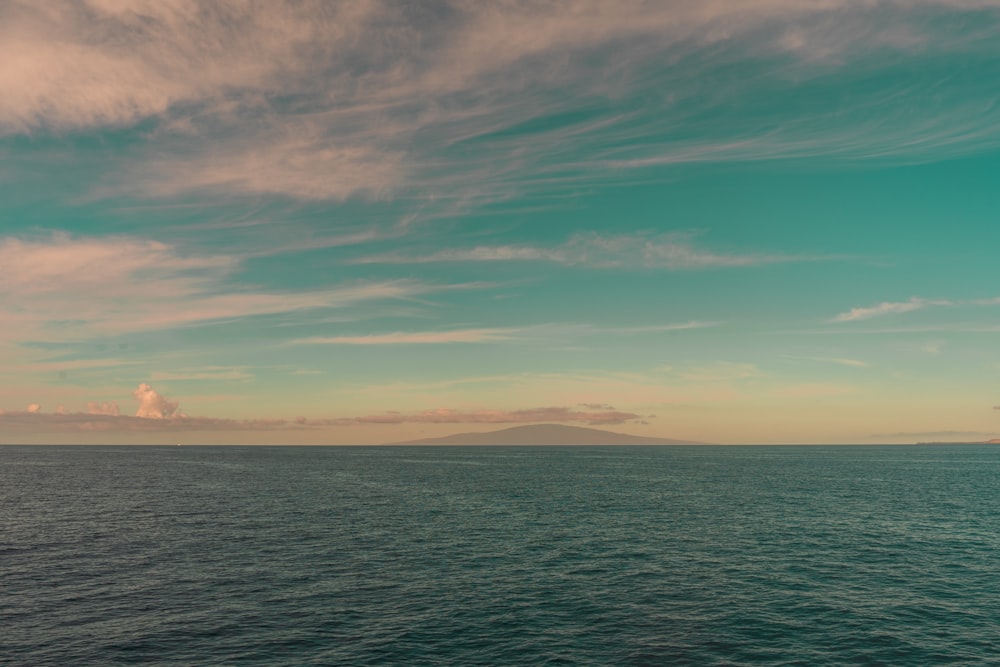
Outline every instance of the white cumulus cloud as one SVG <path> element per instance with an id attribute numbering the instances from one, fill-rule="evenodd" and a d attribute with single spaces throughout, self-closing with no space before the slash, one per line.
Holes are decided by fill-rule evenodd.
<path id="1" fill-rule="evenodd" d="M 140 402 L 135 416 L 140 418 L 161 419 L 167 419 L 173 417 L 184 417 L 183 413 L 179 412 L 179 402 L 168 399 L 160 394 L 148 384 L 142 382 L 132 394 Z"/>

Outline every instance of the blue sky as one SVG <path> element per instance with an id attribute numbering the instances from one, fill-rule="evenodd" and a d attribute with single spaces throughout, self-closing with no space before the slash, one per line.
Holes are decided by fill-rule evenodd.
<path id="1" fill-rule="evenodd" d="M 1000 283 L 996 279 L 1000 158 L 1000 2 L 961 0 L 876 1 L 610 2 L 241 3 L 90 0 L 0 5 L 0 375 L 0 438 L 8 442 L 373 443 L 540 422 L 588 425 L 641 435 L 719 442 L 878 442 L 986 439 L 1000 435 L 996 377 L 1000 371 Z"/>

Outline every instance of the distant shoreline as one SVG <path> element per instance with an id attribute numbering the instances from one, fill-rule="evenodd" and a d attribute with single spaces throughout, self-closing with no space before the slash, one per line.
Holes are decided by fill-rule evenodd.
<path id="1" fill-rule="evenodd" d="M 1000 439 L 992 439 L 994 440 L 982 441 L 939 441 L 917 442 L 914 444 L 919 445 L 1000 445 Z"/>

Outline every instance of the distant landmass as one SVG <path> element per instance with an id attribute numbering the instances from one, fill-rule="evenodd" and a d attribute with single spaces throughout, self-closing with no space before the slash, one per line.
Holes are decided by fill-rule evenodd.
<path id="1" fill-rule="evenodd" d="M 600 445 L 708 444 L 700 442 L 662 438 L 643 437 L 597 429 L 553 424 L 519 426 L 488 432 L 472 432 L 434 438 L 429 438 L 386 444 L 395 445 Z"/>
<path id="2" fill-rule="evenodd" d="M 1000 444 L 1000 438 L 996 438 L 984 441 L 941 441 L 921 442 L 915 443 L 919 445 L 929 445 L 952 444 Z"/>

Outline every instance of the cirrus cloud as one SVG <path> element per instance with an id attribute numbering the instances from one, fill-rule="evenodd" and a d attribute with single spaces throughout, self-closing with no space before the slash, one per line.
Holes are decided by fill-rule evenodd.
<path id="1" fill-rule="evenodd" d="M 423 254 L 403 254 L 393 253 L 361 257 L 351 261 L 356 264 L 411 264 L 457 262 L 548 262 L 570 266 L 581 266 L 593 268 L 630 268 L 639 267 L 681 270 L 746 267 L 782 263 L 812 261 L 837 258 L 772 254 L 720 253 L 697 248 L 690 240 L 690 234 L 678 233 L 655 235 L 648 234 L 606 235 L 591 232 L 574 234 L 563 245 L 548 247 L 525 245 L 483 245 L 465 249 L 449 249 Z"/>
<path id="2" fill-rule="evenodd" d="M 519 331 L 518 329 L 485 328 L 444 331 L 404 332 L 350 336 L 311 337 L 291 341 L 295 344 L 310 345 L 411 345 L 458 343 L 480 343 L 507 340 Z"/>
<path id="3" fill-rule="evenodd" d="M 874 306 L 853 308 L 849 311 L 839 314 L 832 319 L 833 322 L 844 322 L 864 320 L 885 315 L 896 314 L 911 312 L 934 306 L 943 306 L 954 305 L 952 301 L 926 299 L 913 297 L 909 300 L 904 302 L 883 302 Z"/>
<path id="4" fill-rule="evenodd" d="M 416 331 L 375 334 L 307 337 L 290 341 L 290 345 L 413 345 L 459 343 L 488 343 L 515 340 L 540 342 L 555 339 L 564 341 L 571 338 L 609 334 L 620 335 L 634 335 L 672 332 L 715 327 L 718 323 L 712 322 L 690 321 L 680 323 L 611 327 L 604 327 L 582 324 L 541 324 L 519 327 L 495 328 L 475 328 L 434 331 Z"/>
<path id="5" fill-rule="evenodd" d="M 816 85 L 818 100 L 844 86 L 831 72 L 850 78 L 888 71 L 920 72 L 899 63 L 928 53 L 989 56 L 1000 30 L 995 1 L 920 0 L 857 3 L 849 0 L 744 0 L 738 3 L 641 0 L 485 3 L 439 0 L 420 3 L 320 1 L 249 3 L 232 0 L 53 0 L 43 3 L 16 0 L 0 4 L 0 134 L 72 133 L 94 129 L 143 127 L 143 142 L 129 161 L 114 165 L 121 190 L 160 198 L 194 192 L 284 195 L 300 199 L 342 200 L 360 193 L 378 199 L 405 191 L 446 208 L 460 202 L 502 199 L 513 190 L 608 177 L 617 171 L 691 162 L 778 159 L 822 155 L 851 159 L 901 157 L 918 160 L 931 153 L 969 153 L 999 143 L 988 91 L 976 94 L 929 75 L 911 84 L 871 90 L 838 106 L 781 104 L 793 90 Z M 754 113 L 725 116 L 726 110 L 753 108 L 778 99 L 776 120 L 763 129 Z M 936 113 L 915 116 L 910 109 L 931 104 Z M 639 99 L 647 111 L 638 113 L 628 102 Z"/>
<path id="6" fill-rule="evenodd" d="M 187 252 L 175 244 L 123 236 L 83 237 L 59 233 L 33 237 L 0 237 L 0 282 L 6 289 L 0 292 L 0 305 L 6 309 L 5 334 L 16 339 L 58 339 L 58 335 L 70 335 L 75 339 L 190 326 L 254 316 L 351 307 L 365 302 L 401 299 L 462 286 L 434 286 L 411 280 L 393 280 L 350 284 L 302 291 L 268 290 L 238 282 L 234 277 L 241 264 L 241 258 L 217 254 Z"/>

